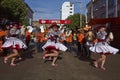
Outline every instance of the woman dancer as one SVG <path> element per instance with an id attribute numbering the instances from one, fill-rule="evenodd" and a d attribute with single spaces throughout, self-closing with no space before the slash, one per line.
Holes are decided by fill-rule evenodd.
<path id="1" fill-rule="evenodd" d="M 4 63 L 8 63 L 7 62 L 10 57 L 11 59 L 12 57 L 10 65 L 12 66 L 16 66 L 15 62 L 14 64 L 16 57 L 20 56 L 19 55 L 18 51 L 24 48 L 24 49 L 28 47 L 21 41 L 23 40 L 18 39 L 20 31 L 17 29 L 17 24 L 15 24 L 14 23 L 13 28 L 10 29 L 10 35 L 9 36 L 11 37 L 8 37 L 4 44 L 1 46 L 4 48 L 12 49 L 12 54 L 8 55 L 9 56 L 4 57 Z"/>
<path id="2" fill-rule="evenodd" d="M 106 28 L 104 26 L 100 26 L 99 30 L 97 34 L 98 41 L 96 45 L 95 43 L 95 46 L 91 47 L 90 48 L 91 51 L 95 53 L 99 53 L 101 56 L 102 57 L 97 60 L 93 62 L 95 67 L 98 68 L 98 63 L 101 62 L 102 62 L 100 67 L 102 70 L 106 70 L 106 68 L 104 66 L 106 59 L 106 54 L 116 54 L 119 50 L 115 48 L 110 46 L 107 42 L 107 37 Z"/>
<path id="3" fill-rule="evenodd" d="M 53 66 L 57 66 L 56 65 L 55 63 L 59 54 L 59 50 L 64 51 L 68 50 L 67 49 L 67 47 L 66 47 L 61 43 L 60 42 L 60 38 L 61 40 L 60 35 L 61 34 L 59 30 L 58 31 L 59 26 L 55 24 L 53 24 L 52 26 L 51 24 L 50 31 L 48 34 L 48 40 L 44 46 L 42 47 L 44 51 L 43 59 L 45 59 L 47 57 L 53 57 L 53 60 L 51 65 Z"/>

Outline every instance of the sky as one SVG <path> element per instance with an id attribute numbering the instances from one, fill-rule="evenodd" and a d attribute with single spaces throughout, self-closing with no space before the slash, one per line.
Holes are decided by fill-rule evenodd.
<path id="1" fill-rule="evenodd" d="M 86 5 L 90 0 L 25 0 L 25 1 L 30 7 L 33 11 L 34 12 L 33 16 L 33 20 L 46 19 L 60 19 L 60 10 L 62 6 L 63 3 L 66 2 L 82 2 L 82 14 L 85 14 L 86 9 L 85 11 Z M 74 8 L 75 13 L 80 13 L 80 3 L 76 3 L 75 5 L 74 3 L 75 8 L 75 10 Z"/>

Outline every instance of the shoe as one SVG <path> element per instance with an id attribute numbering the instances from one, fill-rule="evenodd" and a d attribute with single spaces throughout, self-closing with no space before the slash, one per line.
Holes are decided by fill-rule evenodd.
<path id="1" fill-rule="evenodd" d="M 98 68 L 98 63 L 94 61 L 93 64 L 95 68 Z"/>
<path id="2" fill-rule="evenodd" d="M 5 56 L 4 59 L 4 63 L 6 64 L 8 60 Z"/>
<path id="3" fill-rule="evenodd" d="M 17 65 L 13 63 L 12 63 L 9 65 L 15 67 Z"/>

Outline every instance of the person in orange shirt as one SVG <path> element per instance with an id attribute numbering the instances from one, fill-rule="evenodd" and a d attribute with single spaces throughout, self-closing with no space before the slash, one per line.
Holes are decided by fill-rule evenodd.
<path id="1" fill-rule="evenodd" d="M 29 44 L 31 39 L 31 34 L 26 27 L 25 33 L 25 37 L 26 37 L 25 41 L 28 48 L 29 48 Z"/>
<path id="2" fill-rule="evenodd" d="M 66 32 L 66 45 L 68 49 L 68 51 L 69 53 L 72 49 L 71 45 L 72 47 L 72 36 L 73 38 L 72 32 L 73 31 L 69 30 L 67 31 Z"/>
<path id="3" fill-rule="evenodd" d="M 4 42 L 0 41 L 0 56 L 3 55 L 2 43 Z"/>
<path id="4" fill-rule="evenodd" d="M 3 53 L 3 51 L 2 47 L 3 41 L 4 32 L 0 27 L 0 55 L 3 55 L 2 51 Z"/>
<path id="5" fill-rule="evenodd" d="M 45 37 L 44 36 L 44 32 L 40 32 L 42 31 L 39 29 L 36 35 L 36 42 L 37 52 L 42 52 L 43 50 L 42 49 L 42 45 L 43 47 Z"/>
<path id="6" fill-rule="evenodd" d="M 77 56 L 79 57 L 84 56 L 84 48 L 85 50 L 84 45 L 84 40 L 85 34 L 83 29 L 79 29 L 76 31 L 78 31 L 77 35 L 78 47 L 78 51 Z"/>
<path id="7" fill-rule="evenodd" d="M 6 38 L 9 34 L 8 35 L 9 31 L 9 25 L 5 25 L 5 30 L 4 28 L 0 28 L 0 50 L 2 53 L 3 51 L 2 56 L 6 56 L 8 52 L 8 49 L 4 49 L 3 50 L 2 45 L 5 41 L 5 36 Z"/>
<path id="8" fill-rule="evenodd" d="M 6 41 L 5 37 L 9 37 L 10 35 L 9 30 L 10 32 L 10 26 L 9 25 L 5 25 L 4 31 L 3 32 L 4 36 L 3 39 L 2 44 Z M 12 53 L 11 50 L 4 48 L 3 49 L 3 56 L 7 56 L 8 53 Z M 2 34 L 1 32 L 0 34 Z"/>

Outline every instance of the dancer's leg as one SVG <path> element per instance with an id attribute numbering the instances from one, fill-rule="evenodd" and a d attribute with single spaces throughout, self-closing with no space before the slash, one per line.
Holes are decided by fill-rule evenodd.
<path id="1" fill-rule="evenodd" d="M 5 57 L 5 58 L 9 59 L 10 58 L 18 55 L 18 51 L 15 49 L 13 49 L 13 54 L 11 54 Z"/>
<path id="2" fill-rule="evenodd" d="M 106 59 L 106 55 L 104 54 L 101 55 L 102 57 L 101 69 L 105 70 L 106 68 L 104 66 Z"/>
<path id="3" fill-rule="evenodd" d="M 14 64 L 14 62 L 16 58 L 17 57 L 13 57 L 10 64 L 12 66 L 16 66 L 16 64 Z"/>
<path id="4" fill-rule="evenodd" d="M 5 57 L 4 58 L 4 63 L 7 63 L 7 60 L 10 58 L 14 57 L 18 55 L 18 51 L 15 49 L 13 49 L 13 53 Z"/>

